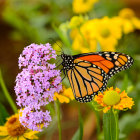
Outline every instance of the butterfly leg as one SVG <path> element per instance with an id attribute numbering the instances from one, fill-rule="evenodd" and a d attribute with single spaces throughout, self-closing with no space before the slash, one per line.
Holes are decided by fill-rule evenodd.
<path id="1" fill-rule="evenodd" d="M 63 64 L 61 63 L 57 66 L 55 67 L 57 68 Z M 58 62 L 57 61 L 57 63 L 58 63 Z"/>
<path id="2" fill-rule="evenodd" d="M 63 71 L 64 75 L 64 76 L 61 81 L 61 82 L 65 79 L 66 75 L 66 71 L 63 69 L 60 70 Z"/>

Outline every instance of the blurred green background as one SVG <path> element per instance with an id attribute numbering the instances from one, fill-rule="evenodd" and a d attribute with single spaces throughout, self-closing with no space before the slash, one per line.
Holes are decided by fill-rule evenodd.
<path id="1" fill-rule="evenodd" d="M 56 41 L 61 40 L 56 32 L 53 27 L 53 25 L 59 26 L 62 22 L 70 21 L 71 17 L 75 15 L 72 10 L 72 0 L 8 0 L 0 0 L 0 68 L 2 72 L 3 78 L 10 93 L 16 103 L 16 96 L 14 90 L 15 82 L 15 78 L 19 71 L 18 64 L 18 58 L 24 47 L 32 43 L 45 43 L 49 42 L 53 44 L 54 43 L 48 39 L 51 38 Z M 129 96 L 134 98 L 135 104 L 132 110 L 125 112 L 120 113 L 120 123 L 121 139 L 140 140 L 140 75 L 140 30 L 135 30 L 134 32 L 130 33 L 122 38 L 119 43 L 118 51 L 121 50 L 125 53 L 129 54 L 133 57 L 135 61 L 133 66 L 131 69 L 116 75 L 110 80 L 108 86 L 118 86 L 119 88 L 128 87 L 129 92 Z M 95 3 L 94 9 L 89 12 L 89 17 L 99 17 L 107 16 L 111 17 L 117 15 L 120 9 L 127 7 L 133 9 L 137 17 L 140 17 L 140 0 L 100 0 L 96 5 Z M 73 102 L 69 104 L 61 104 L 62 120 L 62 135 L 64 140 L 70 140 L 78 128 L 78 110 L 77 103 Z M 96 140 L 96 126 L 95 115 L 90 108 L 85 105 L 81 104 L 82 114 L 84 122 L 84 140 Z M 54 140 L 58 139 L 57 124 L 54 118 L 54 122 L 50 125 L 48 129 L 40 135 L 40 140 L 49 139 Z M 10 114 L 13 113 L 0 86 L 0 103 L 4 105 Z M 66 50 L 68 54 L 70 49 L 72 52 L 72 48 L 70 48 Z M 93 124 L 92 126 L 89 124 Z"/>

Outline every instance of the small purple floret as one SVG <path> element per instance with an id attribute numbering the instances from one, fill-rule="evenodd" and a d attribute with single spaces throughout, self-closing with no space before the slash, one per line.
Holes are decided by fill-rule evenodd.
<path id="1" fill-rule="evenodd" d="M 36 110 L 34 111 L 35 110 L 29 107 L 25 107 L 27 108 L 24 108 L 24 110 L 20 110 L 20 112 L 22 115 L 22 117 L 19 117 L 19 120 L 23 126 L 28 127 L 28 128 L 33 130 L 34 131 L 42 131 L 42 127 L 48 127 L 49 124 L 52 120 L 50 114 L 50 112 L 46 110 L 45 112 Z"/>

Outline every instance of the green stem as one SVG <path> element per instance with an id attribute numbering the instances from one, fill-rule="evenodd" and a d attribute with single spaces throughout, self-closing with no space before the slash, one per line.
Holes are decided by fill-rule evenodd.
<path id="1" fill-rule="evenodd" d="M 55 24 L 52 24 L 52 26 L 59 36 L 64 43 L 68 48 L 71 48 L 71 44 L 67 37 L 63 35 L 59 28 L 56 27 Z"/>
<path id="2" fill-rule="evenodd" d="M 80 129 L 79 140 L 82 140 L 83 136 L 83 122 L 81 113 L 80 108 L 80 103 L 78 107 L 79 120 Z"/>
<path id="3" fill-rule="evenodd" d="M 99 138 L 100 130 L 100 116 L 99 112 L 95 110 L 96 119 L 97 127 L 97 140 Z"/>
<path id="4" fill-rule="evenodd" d="M 60 108 L 60 104 L 58 100 L 56 102 L 56 106 L 57 114 L 58 124 L 59 136 L 59 140 L 62 140 L 62 133 L 61 135 L 62 131 L 61 124 L 61 119 Z"/>
<path id="5" fill-rule="evenodd" d="M 103 121 L 104 135 L 104 140 L 118 140 L 119 135 L 118 120 L 118 112 L 113 110 L 112 108 L 111 110 L 110 110 L 106 113 L 103 114 Z"/>
<path id="6" fill-rule="evenodd" d="M 0 72 L 0 84 L 2 88 L 4 94 L 10 105 L 14 112 L 15 113 L 17 113 L 17 108 L 9 93 L 6 87 L 3 79 L 1 69 Z"/>
<path id="7" fill-rule="evenodd" d="M 93 101 L 91 104 L 92 105 L 92 109 L 95 113 L 96 117 L 97 129 L 97 139 L 99 139 L 100 129 L 100 116 L 99 111 L 96 111 L 95 108 Z"/>
<path id="8" fill-rule="evenodd" d="M 113 108 L 114 119 L 115 117 L 115 122 L 116 126 L 115 124 L 116 128 L 115 131 L 116 129 L 116 140 L 120 139 L 119 138 L 119 127 L 118 123 L 119 125 L 118 120 L 118 112 L 116 110 L 115 112 Z"/>

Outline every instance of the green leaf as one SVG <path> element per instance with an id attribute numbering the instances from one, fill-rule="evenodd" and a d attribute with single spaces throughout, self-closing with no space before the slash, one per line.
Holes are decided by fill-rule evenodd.
<path id="1" fill-rule="evenodd" d="M 67 47 L 71 48 L 71 45 L 67 37 L 64 36 L 60 30 L 60 29 L 55 26 L 55 24 L 52 24 L 52 26 L 59 36 L 64 43 Z"/>
<path id="2" fill-rule="evenodd" d="M 4 125 L 6 121 L 6 118 L 10 116 L 9 115 L 7 111 L 4 106 L 0 103 L 0 125 Z"/>
<path id="3" fill-rule="evenodd" d="M 72 139 L 73 140 L 80 140 L 80 128 L 78 128 L 78 129 L 74 135 Z"/>
<path id="4" fill-rule="evenodd" d="M 109 110 L 108 112 L 103 114 L 103 124 L 104 136 L 104 140 L 118 140 L 119 129 L 118 128 L 118 113 L 113 111 L 114 110 Z"/>

